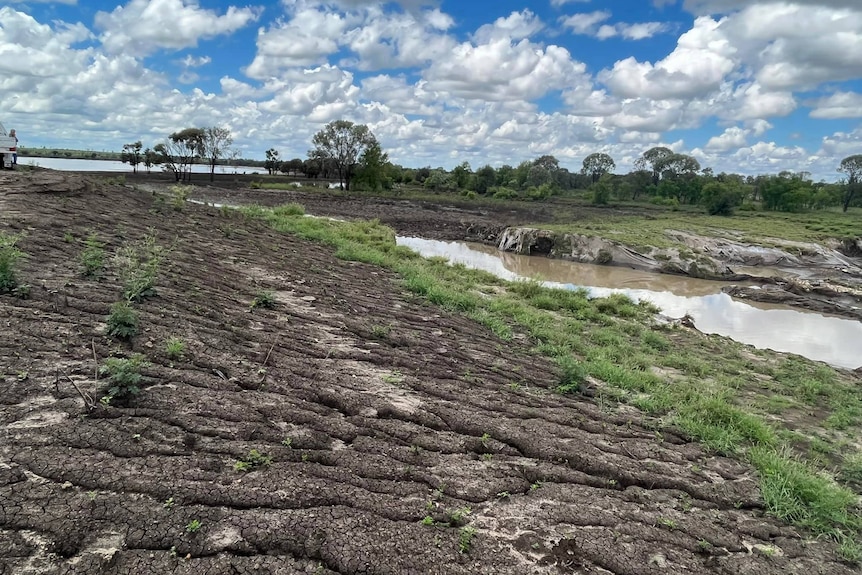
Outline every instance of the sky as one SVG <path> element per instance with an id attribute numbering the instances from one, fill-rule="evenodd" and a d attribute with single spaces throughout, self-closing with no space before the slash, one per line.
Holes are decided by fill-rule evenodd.
<path id="1" fill-rule="evenodd" d="M 288 0 L 239 4 L 228 0 L 4 0 L 0 6 L 0 123 L 17 130 L 22 146 L 114 150 L 138 140 L 151 147 L 184 127 L 229 127 L 241 157 L 259 159 L 273 146 L 283 158 L 306 157 L 313 135 L 328 122 L 341 118 L 368 125 L 394 162 L 407 166 L 514 165 L 549 153 L 565 168 L 579 170 L 586 155 L 601 151 L 615 158 L 618 173 L 625 173 L 644 151 L 659 144 L 693 156 L 713 170 L 749 174 L 808 171 L 817 179 L 836 180 L 838 163 L 846 156 L 862 153 L 862 0 L 427 0 Z"/>

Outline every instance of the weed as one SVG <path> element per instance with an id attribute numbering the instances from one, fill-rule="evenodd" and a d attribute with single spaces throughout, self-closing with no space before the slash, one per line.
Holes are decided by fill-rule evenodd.
<path id="1" fill-rule="evenodd" d="M 95 491 L 89 491 L 88 490 L 87 495 L 90 501 L 95 501 L 97 497 L 98 493 Z"/>
<path id="2" fill-rule="evenodd" d="M 186 532 L 191 533 L 195 533 L 199 531 L 202 526 L 201 520 L 196 519 L 192 519 L 185 527 Z"/>
<path id="3" fill-rule="evenodd" d="M 261 454 L 257 449 L 251 449 L 247 455 L 243 458 L 234 463 L 233 470 L 239 472 L 248 472 L 261 467 L 268 467 L 272 462 L 272 457 Z"/>
<path id="4" fill-rule="evenodd" d="M 704 539 L 700 539 L 699 541 L 698 539 L 698 547 L 701 552 L 707 552 L 711 550 L 713 546 L 710 542 Z"/>
<path id="5" fill-rule="evenodd" d="M 163 507 L 167 509 L 171 509 L 174 505 L 175 501 L 174 497 L 171 497 L 164 501 Z"/>
<path id="6" fill-rule="evenodd" d="M 251 304 L 251 309 L 261 308 L 268 309 L 272 309 L 276 307 L 276 301 L 274 293 L 270 290 L 262 290 L 258 291 Z"/>
<path id="7" fill-rule="evenodd" d="M 277 207 L 273 209 L 274 215 L 279 216 L 301 216 L 305 214 L 305 208 L 301 204 L 295 203 L 289 203 Z"/>
<path id="8" fill-rule="evenodd" d="M 125 340 L 129 339 L 138 333 L 139 323 L 139 314 L 130 306 L 128 302 L 123 301 L 114 303 L 111 307 L 109 316 L 107 318 L 107 335 Z"/>
<path id="9" fill-rule="evenodd" d="M 675 530 L 679 527 L 677 523 L 674 519 L 661 517 L 657 521 L 657 525 L 671 530 Z"/>
<path id="10" fill-rule="evenodd" d="M 108 385 L 107 392 L 101 401 L 106 405 L 111 403 L 114 399 L 125 400 L 140 393 L 140 386 L 143 380 L 142 369 L 149 366 L 142 354 L 135 354 L 128 358 L 119 358 L 115 357 L 107 358 L 99 370 L 101 375 L 107 377 Z"/>
<path id="11" fill-rule="evenodd" d="M 165 343 L 165 354 L 172 360 L 180 360 L 184 355 L 186 345 L 184 341 L 180 338 L 173 336 L 167 339 Z"/>
<path id="12" fill-rule="evenodd" d="M 175 185 L 170 187 L 171 195 L 171 201 L 173 209 L 177 211 L 182 211 L 190 194 L 190 192 L 194 190 L 194 186 L 179 185 Z"/>
<path id="13" fill-rule="evenodd" d="M 508 499 L 512 496 L 511 495 L 508 491 L 504 491 L 497 493 L 496 496 L 499 499 Z"/>
<path id="14" fill-rule="evenodd" d="M 285 437 L 281 442 L 284 447 L 291 448 L 292 446 L 292 438 L 288 437 Z"/>
<path id="15" fill-rule="evenodd" d="M 557 388 L 557 391 L 561 393 L 575 393 L 579 392 L 586 378 L 586 371 L 582 365 L 570 355 L 567 354 L 556 358 L 561 371 Z"/>
<path id="16" fill-rule="evenodd" d="M 393 373 L 384 375 L 382 379 L 385 383 L 396 386 L 400 385 L 403 381 L 404 377 L 400 372 L 396 370 Z"/>
<path id="17" fill-rule="evenodd" d="M 458 548 L 460 553 L 467 553 L 471 549 L 477 530 L 471 526 L 465 526 L 460 529 L 459 534 Z"/>
<path id="18" fill-rule="evenodd" d="M 138 242 L 120 249 L 114 260 L 120 281 L 123 285 L 123 295 L 129 301 L 139 301 L 144 298 L 155 294 L 155 283 L 158 277 L 160 267 L 170 251 L 156 242 L 155 232 L 151 232 Z"/>
<path id="19" fill-rule="evenodd" d="M 453 511 L 449 514 L 450 522 L 456 526 L 461 525 L 466 522 L 466 518 L 470 515 L 472 511 L 470 507 L 466 506 L 465 507 L 459 508 Z"/>
<path id="20" fill-rule="evenodd" d="M 79 261 L 81 265 L 81 273 L 83 277 L 97 279 L 103 274 L 105 262 L 104 245 L 95 233 L 90 233 L 84 243 L 84 248 L 79 257 Z"/>
<path id="21" fill-rule="evenodd" d="M 433 526 L 434 524 L 434 520 L 432 516 L 428 515 L 427 515 L 421 520 L 421 524 L 427 526 Z"/>
<path id="22" fill-rule="evenodd" d="M 371 334 L 374 339 L 383 340 L 388 338 L 393 328 L 392 324 L 386 325 L 378 325 L 376 324 L 371 326 Z"/>
<path id="23" fill-rule="evenodd" d="M 5 293 L 10 293 L 18 287 L 17 270 L 18 261 L 25 257 L 25 254 L 15 246 L 22 236 L 8 234 L 4 232 L 0 232 L 0 294 Z"/>
<path id="24" fill-rule="evenodd" d="M 63 241 L 66 243 L 71 243 L 75 241 L 75 237 L 74 236 L 71 232 L 67 231 L 66 230 L 63 237 Z"/>

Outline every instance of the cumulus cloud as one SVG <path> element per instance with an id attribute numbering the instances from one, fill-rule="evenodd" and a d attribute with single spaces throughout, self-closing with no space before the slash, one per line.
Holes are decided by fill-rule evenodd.
<path id="1" fill-rule="evenodd" d="M 703 97 L 718 88 L 735 66 L 736 50 L 718 30 L 720 23 L 708 17 L 703 17 L 696 20 L 692 29 L 681 36 L 675 50 L 665 58 L 655 63 L 641 62 L 632 57 L 616 62 L 612 69 L 602 71 L 598 78 L 619 96 L 632 98 L 642 96 L 658 99 L 687 98 Z"/>
<path id="2" fill-rule="evenodd" d="M 711 151 L 720 151 L 722 152 L 743 147 L 747 144 L 747 140 L 750 130 L 743 129 L 739 127 L 729 127 L 721 135 L 710 138 L 705 148 Z"/>
<path id="3" fill-rule="evenodd" d="M 199 40 L 233 32 L 257 20 L 262 9 L 248 7 L 242 8 L 230 6 L 225 14 L 220 15 L 214 11 L 200 8 L 195 0 L 131 0 L 127 5 L 117 7 L 111 12 L 99 11 L 95 17 L 96 27 L 102 30 L 101 38 L 102 46 L 109 52 L 144 56 L 162 49 L 176 50 L 197 45 Z"/>
<path id="4" fill-rule="evenodd" d="M 580 13 L 559 18 L 560 23 L 566 28 L 577 34 L 591 35 L 594 34 L 599 24 L 609 19 L 613 15 L 608 11 L 596 11 L 588 13 Z"/>
<path id="5" fill-rule="evenodd" d="M 806 102 L 806 105 L 811 106 L 813 109 L 810 114 L 811 118 L 828 119 L 855 118 L 862 117 L 862 94 L 851 92 L 838 91 L 829 96 L 815 100 Z"/>
<path id="6" fill-rule="evenodd" d="M 513 12 L 507 17 L 500 17 L 491 24 L 487 24 L 480 27 L 474 35 L 474 40 L 478 43 L 484 43 L 501 38 L 508 38 L 514 40 L 518 40 L 529 37 L 542 29 L 544 25 L 538 17 L 530 10 L 525 10 L 518 12 Z"/>

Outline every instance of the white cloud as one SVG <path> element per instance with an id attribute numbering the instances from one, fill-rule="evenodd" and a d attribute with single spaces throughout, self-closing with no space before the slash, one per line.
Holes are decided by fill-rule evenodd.
<path id="1" fill-rule="evenodd" d="M 574 3 L 587 3 L 592 0 L 550 0 L 551 7 L 559 8 L 567 4 Z"/>
<path id="2" fill-rule="evenodd" d="M 747 140 L 750 130 L 746 130 L 739 127 L 729 127 L 721 135 L 710 138 L 705 148 L 711 151 L 718 151 L 722 152 L 740 148 L 747 144 Z"/>
<path id="3" fill-rule="evenodd" d="M 561 17 L 559 20 L 564 27 L 570 29 L 573 33 L 589 35 L 594 34 L 597 25 L 609 19 L 613 15 L 608 11 L 596 11 L 588 13 L 580 13 L 569 16 Z"/>
<path id="4" fill-rule="evenodd" d="M 219 15 L 214 11 L 200 8 L 195 0 L 131 0 L 127 5 L 117 7 L 111 12 L 98 12 L 95 17 L 95 25 L 103 31 L 100 38 L 105 49 L 110 52 L 138 56 L 148 55 L 162 49 L 176 50 L 197 45 L 199 40 L 233 32 L 257 20 L 261 13 L 261 9 L 229 7 L 224 15 Z"/>
<path id="5" fill-rule="evenodd" d="M 805 104 L 814 108 L 809 115 L 813 118 L 826 119 L 857 118 L 862 117 L 862 94 L 851 92 L 838 91 L 829 96 L 812 101 L 806 102 Z"/>
<path id="6" fill-rule="evenodd" d="M 719 88 L 727 75 L 734 69 L 736 50 L 718 30 L 720 23 L 704 16 L 696 20 L 692 29 L 681 36 L 675 50 L 664 59 L 655 63 L 641 62 L 632 57 L 616 62 L 611 70 L 603 70 L 598 78 L 610 88 L 613 93 L 627 98 L 644 97 L 662 99 L 702 97 Z"/>
<path id="7" fill-rule="evenodd" d="M 527 38 L 539 31 L 544 27 L 543 23 L 534 13 L 529 10 L 524 10 L 520 12 L 513 12 L 506 18 L 500 17 L 491 24 L 487 24 L 480 27 L 473 36 L 476 43 L 486 43 L 496 39 L 505 38 L 516 40 Z"/>

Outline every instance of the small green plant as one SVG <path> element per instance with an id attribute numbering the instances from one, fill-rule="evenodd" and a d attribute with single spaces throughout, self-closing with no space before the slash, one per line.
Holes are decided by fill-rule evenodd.
<path id="1" fill-rule="evenodd" d="M 292 438 L 288 437 L 286 437 L 281 441 L 282 445 L 288 448 L 292 448 Z"/>
<path id="2" fill-rule="evenodd" d="M 171 250 L 157 243 L 155 233 L 152 231 L 138 242 L 120 249 L 114 260 L 120 281 L 123 285 L 123 295 L 129 301 L 139 301 L 144 298 L 155 294 L 155 284 L 158 277 L 160 267 Z"/>
<path id="3" fill-rule="evenodd" d="M 466 507 L 459 508 L 451 512 L 449 515 L 450 520 L 453 525 L 461 525 L 465 522 L 467 517 L 471 514 L 472 510 L 469 506 L 464 506 Z"/>
<path id="4" fill-rule="evenodd" d="M 201 521 L 197 519 L 193 519 L 185 526 L 185 530 L 189 533 L 195 533 L 199 531 L 202 526 Z"/>
<path id="5" fill-rule="evenodd" d="M 376 324 L 371 326 L 371 334 L 373 338 L 380 340 L 384 340 L 388 338 L 393 328 L 391 324 L 389 325 L 382 325 Z"/>
<path id="6" fill-rule="evenodd" d="M 110 357 L 105 360 L 99 371 L 101 375 L 107 377 L 108 385 L 107 392 L 101 401 L 105 404 L 109 404 L 115 399 L 124 400 L 139 393 L 143 377 L 141 370 L 149 365 L 142 354 L 135 354 L 129 358 Z"/>
<path id="7" fill-rule="evenodd" d="M 170 509 L 174 506 L 175 502 L 175 500 L 173 496 L 172 496 L 165 501 L 163 505 L 165 509 Z"/>
<path id="8" fill-rule="evenodd" d="M 104 270 L 104 245 L 95 233 L 90 233 L 84 243 L 84 248 L 80 254 L 79 259 L 81 266 L 81 272 L 84 277 L 91 278 L 100 278 Z"/>
<path id="9" fill-rule="evenodd" d="M 458 545 L 460 554 L 467 553 L 471 549 L 477 530 L 473 527 L 469 526 L 465 526 L 460 529 Z"/>
<path id="10" fill-rule="evenodd" d="M 274 293 L 270 290 L 261 290 L 256 295 L 251 304 L 251 309 L 261 308 L 268 309 L 272 309 L 276 307 L 276 301 Z"/>
<path id="11" fill-rule="evenodd" d="M 272 462 L 272 457 L 261 454 L 257 449 L 251 449 L 247 455 L 243 458 L 234 463 L 233 470 L 239 472 L 247 472 L 262 467 L 268 467 Z"/>
<path id="12" fill-rule="evenodd" d="M 123 301 L 114 303 L 110 309 L 110 313 L 107 319 L 107 335 L 121 339 L 127 340 L 138 333 L 139 323 L 139 317 L 137 312 L 130 306 L 128 302 Z"/>
<path id="13" fill-rule="evenodd" d="M 177 211 L 182 211 L 191 192 L 194 188 L 193 186 L 179 185 L 175 185 L 170 187 L 171 195 L 171 201 L 173 209 Z"/>
<path id="14" fill-rule="evenodd" d="M 178 360 L 183 357 L 185 350 L 185 342 L 180 338 L 172 336 L 167 339 L 165 343 L 165 354 L 172 360 Z"/>
<path id="15" fill-rule="evenodd" d="M 672 530 L 676 530 L 678 526 L 677 522 L 674 519 L 661 517 L 657 521 L 657 525 Z"/>
<path id="16" fill-rule="evenodd" d="M 88 498 L 92 501 L 96 501 L 95 500 L 97 497 L 98 493 L 95 491 L 88 491 L 87 494 Z"/>
<path id="17" fill-rule="evenodd" d="M 71 243 L 75 241 L 75 237 L 74 236 L 71 232 L 67 231 L 66 230 L 63 237 L 63 241 L 66 243 Z"/>
<path id="18" fill-rule="evenodd" d="M 20 240 L 21 236 L 8 234 L 4 232 L 0 232 L 0 294 L 13 292 L 18 286 L 17 271 L 17 263 L 26 256 L 22 251 L 18 249 L 16 244 Z"/>
<path id="19" fill-rule="evenodd" d="M 427 515 L 421 520 L 421 524 L 427 526 L 433 526 L 434 524 L 434 520 L 432 516 L 428 515 Z"/>

